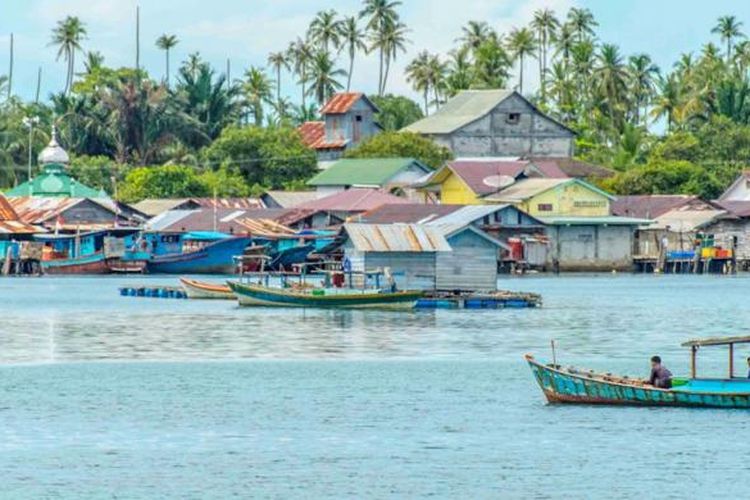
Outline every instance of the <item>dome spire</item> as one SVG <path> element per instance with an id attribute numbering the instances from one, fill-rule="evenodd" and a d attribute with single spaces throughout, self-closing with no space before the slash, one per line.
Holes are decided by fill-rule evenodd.
<path id="1" fill-rule="evenodd" d="M 53 124 L 51 132 L 51 138 L 49 144 L 40 152 L 38 159 L 39 163 L 43 166 L 52 165 L 52 164 L 66 166 L 70 161 L 69 156 L 65 150 L 61 147 L 57 141 L 57 133 L 56 126 Z"/>

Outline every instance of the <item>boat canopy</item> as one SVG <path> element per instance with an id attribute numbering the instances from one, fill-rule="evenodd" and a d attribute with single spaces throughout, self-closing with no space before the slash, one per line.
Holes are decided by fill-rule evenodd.
<path id="1" fill-rule="evenodd" d="M 682 344 L 683 347 L 691 347 L 714 346 L 731 345 L 733 344 L 750 343 L 750 336 L 736 336 L 734 337 L 713 338 L 703 339 L 698 339 L 687 341 Z"/>

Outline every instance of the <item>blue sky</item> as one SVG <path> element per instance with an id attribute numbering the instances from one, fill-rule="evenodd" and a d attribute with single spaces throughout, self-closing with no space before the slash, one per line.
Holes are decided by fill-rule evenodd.
<path id="1" fill-rule="evenodd" d="M 359 9 L 360 0 L 0 0 L 0 74 L 8 71 L 8 33 L 15 33 L 16 47 L 15 90 L 25 98 L 33 96 L 37 67 L 43 67 L 43 94 L 62 89 L 64 81 L 64 63 L 55 61 L 55 48 L 47 46 L 54 23 L 67 15 L 77 15 L 87 24 L 89 35 L 83 48 L 100 50 L 110 65 L 132 65 L 135 57 L 134 19 L 136 5 L 141 5 L 142 27 L 142 62 L 152 75 L 160 77 L 164 70 L 163 54 L 154 45 L 154 40 L 164 32 L 177 34 L 181 41 L 175 52 L 174 61 L 178 61 L 196 50 L 222 70 L 228 57 L 232 62 L 234 77 L 250 65 L 264 65 L 267 52 L 285 47 L 289 41 L 302 34 L 314 12 L 324 8 L 333 8 L 342 13 L 353 14 Z M 400 57 L 390 87 L 392 91 L 410 93 L 401 73 L 402 66 L 421 49 L 444 52 L 450 49 L 463 24 L 472 19 L 486 20 L 502 32 L 527 22 L 536 8 L 550 7 L 562 15 L 571 5 L 590 7 L 600 24 L 598 31 L 603 41 L 619 44 L 624 53 L 648 52 L 662 68 L 669 67 L 681 52 L 698 50 L 707 40 L 719 40 L 709 32 L 718 15 L 736 14 L 750 34 L 750 2 L 690 0 L 464 0 L 457 1 L 404 0 L 403 17 L 412 30 L 410 52 Z M 368 92 L 376 89 L 377 63 L 374 57 L 358 59 L 354 80 L 354 86 Z M 531 60 L 526 72 L 535 80 L 535 63 Z M 296 92 L 289 80 L 284 80 L 286 94 Z"/>

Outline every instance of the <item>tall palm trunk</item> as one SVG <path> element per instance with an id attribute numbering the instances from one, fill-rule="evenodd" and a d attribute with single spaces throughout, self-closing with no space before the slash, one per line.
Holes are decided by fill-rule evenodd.
<path id="1" fill-rule="evenodd" d="M 14 65 L 14 36 L 12 32 L 10 35 L 10 51 L 9 68 L 8 81 L 7 98 L 10 99 L 12 94 L 13 75 Z"/>
<path id="2" fill-rule="evenodd" d="M 378 93 L 379 97 L 383 95 L 383 81 L 384 59 L 384 53 L 382 48 L 380 48 L 379 55 L 379 74 Z"/>
<path id="3" fill-rule="evenodd" d="M 424 102 L 425 112 L 426 116 L 429 116 L 429 86 L 425 86 L 424 93 L 423 98 L 424 96 Z"/>
<path id="4" fill-rule="evenodd" d="M 355 54 L 351 50 L 350 53 L 350 59 L 349 70 L 347 78 L 347 92 L 349 92 L 351 87 L 352 75 L 353 71 Z"/>
<path id="5" fill-rule="evenodd" d="M 522 95 L 523 93 L 523 77 L 524 63 L 524 59 L 523 54 L 519 54 L 519 90 Z"/>
<path id="6" fill-rule="evenodd" d="M 380 92 L 381 97 L 385 94 L 387 81 L 389 74 L 390 65 L 391 61 L 390 60 L 390 56 L 386 56 L 385 61 L 385 70 L 383 75 L 381 91 Z"/>
<path id="7" fill-rule="evenodd" d="M 168 90 L 170 87 L 170 50 L 168 47 L 165 51 L 166 55 L 166 84 Z"/>
<path id="8" fill-rule="evenodd" d="M 277 73 L 277 80 L 276 78 L 277 84 L 277 100 L 276 98 L 277 105 L 280 104 L 281 100 L 280 96 L 281 82 L 281 65 L 277 65 L 276 67 Z"/>

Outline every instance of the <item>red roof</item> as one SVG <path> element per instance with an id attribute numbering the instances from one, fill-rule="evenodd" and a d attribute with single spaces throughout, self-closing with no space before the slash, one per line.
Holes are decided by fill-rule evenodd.
<path id="1" fill-rule="evenodd" d="M 330 142 L 326 142 L 325 131 L 325 123 L 323 122 L 315 121 L 303 123 L 298 129 L 298 130 L 302 136 L 302 140 L 305 145 L 313 149 L 341 149 L 345 147 L 348 141 L 340 140 Z"/>
<path id="2" fill-rule="evenodd" d="M 484 195 L 493 193 L 499 190 L 501 186 L 493 185 L 484 181 L 491 177 L 504 176 L 508 176 L 515 179 L 521 175 L 529 164 L 529 161 L 514 161 L 504 160 L 490 161 L 468 160 L 451 161 L 447 167 L 463 180 L 473 192 L 479 195 Z"/>
<path id="3" fill-rule="evenodd" d="M 17 214 L 5 196 L 0 193 L 0 221 L 15 221 L 19 219 Z"/>
<path id="4" fill-rule="evenodd" d="M 372 210 L 383 205 L 394 204 L 409 204 L 408 200 L 390 194 L 379 190 L 362 188 L 353 188 L 348 190 L 342 191 L 326 197 L 300 204 L 295 208 L 333 211 L 354 212 L 364 212 Z"/>
<path id="5" fill-rule="evenodd" d="M 750 201 L 744 201 L 736 200 L 738 201 L 724 200 L 718 200 L 714 202 L 719 206 L 733 215 L 741 218 L 745 218 L 750 217 Z"/>
<path id="6" fill-rule="evenodd" d="M 328 101 L 320 111 L 321 114 L 343 114 L 348 112 L 352 107 L 363 95 L 362 93 L 350 93 L 337 93 Z"/>
<path id="7" fill-rule="evenodd" d="M 708 203 L 701 200 L 696 196 L 686 195 L 633 195 L 629 196 L 619 196 L 611 204 L 612 215 L 639 218 L 656 218 L 674 209 L 690 204 L 698 204 L 704 206 L 710 205 Z"/>
<path id="8" fill-rule="evenodd" d="M 439 218 L 454 212 L 464 205 L 425 204 L 409 203 L 407 204 L 393 204 L 383 205 L 373 210 L 369 211 L 362 216 L 362 222 L 379 224 L 400 223 L 422 223 Z"/>

